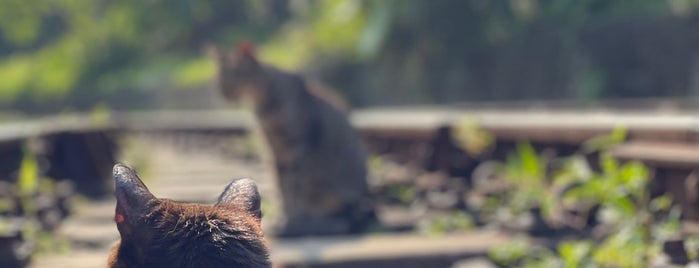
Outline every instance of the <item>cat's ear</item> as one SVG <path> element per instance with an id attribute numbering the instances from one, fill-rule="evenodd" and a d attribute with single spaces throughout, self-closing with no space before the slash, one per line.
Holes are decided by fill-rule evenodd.
<path id="1" fill-rule="evenodd" d="M 209 43 L 204 45 L 204 50 L 207 56 L 212 59 L 216 61 L 218 64 L 223 63 L 225 60 L 225 53 L 224 53 L 214 44 Z"/>
<path id="2" fill-rule="evenodd" d="M 236 55 L 240 57 L 256 58 L 255 57 L 255 50 L 254 46 L 251 42 L 247 41 L 242 41 L 244 42 L 239 43 L 235 51 Z"/>
<path id="3" fill-rule="evenodd" d="M 132 168 L 120 163 L 116 163 L 113 168 L 113 175 L 115 182 L 115 191 L 117 202 L 115 213 L 115 221 L 122 236 L 133 234 L 134 227 L 139 224 L 139 219 L 144 215 L 148 213 L 148 203 L 156 198 L 148 189 Z"/>
<path id="4" fill-rule="evenodd" d="M 254 46 L 251 42 L 247 41 L 242 41 L 244 42 L 239 43 L 235 50 L 232 53 L 238 64 L 239 65 L 251 69 L 259 68 L 260 64 L 255 54 L 255 50 Z"/>
<path id="5" fill-rule="evenodd" d="M 223 192 L 219 197 L 216 205 L 221 206 L 230 206 L 243 209 L 251 215 L 260 220 L 262 216 L 261 211 L 261 198 L 255 182 L 249 178 L 241 178 L 235 180 L 228 184 Z"/>

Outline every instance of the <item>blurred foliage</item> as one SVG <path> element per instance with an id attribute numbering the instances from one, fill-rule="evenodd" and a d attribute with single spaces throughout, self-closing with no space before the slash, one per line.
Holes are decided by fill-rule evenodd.
<path id="1" fill-rule="evenodd" d="M 620 127 L 616 127 L 610 134 L 606 135 L 602 135 L 591 139 L 587 141 L 582 145 L 585 152 L 595 152 L 604 150 L 604 149 L 613 147 L 613 146 L 621 144 L 626 141 L 627 133 L 626 128 Z"/>
<path id="2" fill-rule="evenodd" d="M 10 184 L 12 196 L 0 196 L 0 236 L 15 237 L 22 238 L 21 252 L 14 252 L 20 255 L 27 254 L 53 252 L 64 252 L 70 249 L 68 241 L 58 239 L 46 228 L 53 228 L 54 222 L 47 222 L 44 218 L 49 212 L 45 211 L 46 201 L 57 202 L 56 192 L 57 187 L 55 182 L 50 178 L 44 177 L 41 173 L 38 161 L 33 151 L 34 141 L 30 141 L 25 145 L 24 154 L 20 166 L 16 183 Z M 16 231 L 22 235 L 16 236 Z M 51 204 L 57 206 L 59 204 Z"/>
<path id="3" fill-rule="evenodd" d="M 407 205 L 414 203 L 417 198 L 417 192 L 411 186 L 407 185 L 398 185 L 388 189 L 388 196 L 394 198 L 402 204 Z"/>
<path id="4" fill-rule="evenodd" d="M 509 207 L 513 213 L 521 213 L 537 207 L 544 209 L 544 214 L 550 214 L 551 206 L 553 202 L 551 202 L 551 196 L 547 190 L 549 188 L 546 173 L 545 175 L 547 162 L 546 159 L 540 158 L 533 147 L 527 143 L 518 143 L 516 149 L 516 153 L 508 155 L 507 160 L 504 166 L 503 177 L 507 180 L 508 184 L 517 189 L 511 196 Z"/>
<path id="5" fill-rule="evenodd" d="M 83 110 L 91 109 L 98 102 L 107 101 L 112 108 L 144 108 L 158 105 L 154 99 L 175 89 L 200 89 L 207 86 L 214 73 L 213 65 L 201 51 L 205 44 L 214 43 L 229 47 L 245 39 L 257 44 L 262 58 L 284 68 L 305 69 L 340 89 L 354 104 L 423 103 L 500 98 L 505 94 L 510 98 L 533 96 L 563 97 L 571 95 L 557 86 L 570 84 L 581 92 L 571 94 L 585 99 L 604 97 L 608 74 L 594 65 L 581 67 L 579 78 L 564 75 L 529 72 L 544 64 L 554 70 L 556 65 L 577 66 L 579 61 L 573 59 L 582 29 L 591 24 L 636 16 L 685 18 L 692 15 L 699 6 L 699 0 L 632 1 L 610 0 L 500 0 L 496 1 L 346 0 L 311 1 L 301 0 L 167 1 L 163 0 L 83 1 L 66 0 L 39 1 L 1 0 L 0 5 L 0 82 L 0 107 L 20 109 L 24 112 L 41 111 L 61 111 L 68 106 Z M 554 54 L 549 57 L 536 56 L 537 47 Z M 502 59 L 522 55 L 524 62 L 509 62 Z M 526 58 L 527 53 L 533 55 L 539 62 Z M 511 86 L 514 91 L 497 91 Z M 526 73 L 528 77 L 517 77 L 517 73 Z M 547 63 L 549 58 L 563 61 Z M 556 37 L 549 41 L 547 32 Z M 541 44 L 530 40 L 543 40 Z"/>
<path id="6" fill-rule="evenodd" d="M 37 160 L 31 155 L 26 153 L 22 160 L 19 172 L 19 178 L 17 184 L 18 189 L 18 193 L 22 196 L 30 196 L 34 194 L 38 191 L 39 179 L 39 170 Z M 28 211 L 33 211 L 33 208 Z"/>
<path id="7" fill-rule="evenodd" d="M 491 149 L 495 142 L 494 136 L 487 132 L 479 128 L 478 124 L 476 122 L 469 120 L 462 120 L 455 125 L 455 126 L 452 130 L 450 137 L 454 138 L 454 143 L 471 156 L 476 157 L 483 155 L 490 149 Z"/>
<path id="8" fill-rule="evenodd" d="M 16 185 L 21 202 L 21 206 L 26 223 L 22 224 L 22 237 L 34 244 L 36 253 L 56 252 L 64 252 L 70 249 L 67 241 L 56 238 L 50 231 L 45 229 L 40 221 L 39 208 L 37 205 L 38 196 L 45 195 L 53 195 L 56 189 L 53 179 L 43 176 L 40 171 L 37 159 L 34 155 L 33 150 L 28 147 L 33 146 L 30 141 L 26 146 L 23 159 L 20 166 L 18 183 Z"/>
<path id="9" fill-rule="evenodd" d="M 273 30 L 285 16 L 285 10 L 279 8 L 280 1 L 144 1 L 131 0 L 121 1 L 32 1 L 2 0 L 0 4 L 0 29 L 2 29 L 0 41 L 0 77 L 5 82 L 0 85 L 0 101 L 6 105 L 14 101 L 51 105 L 50 101 L 74 99 L 73 105 L 90 108 L 90 102 L 110 94 L 169 88 L 174 81 L 186 85 L 201 76 L 191 69 L 202 65 L 200 49 L 202 42 L 231 42 L 243 38 L 262 40 Z M 79 98 L 86 98 L 87 103 L 81 103 Z M 177 79 L 173 81 L 169 78 L 176 75 Z"/>
<path id="10" fill-rule="evenodd" d="M 692 235 L 685 238 L 685 245 L 689 259 L 695 262 L 698 260 L 699 256 L 699 235 Z"/>
<path id="11" fill-rule="evenodd" d="M 507 244 L 493 249 L 488 252 L 488 256 L 491 260 L 497 264 L 502 267 L 509 267 L 513 265 L 523 258 L 528 254 L 528 249 L 531 247 L 527 241 L 522 237 L 516 237 L 514 240 Z"/>
<path id="12" fill-rule="evenodd" d="M 500 167 L 498 180 L 504 180 L 508 188 L 499 194 L 500 202 L 510 213 L 521 214 L 532 208 L 540 208 L 542 216 L 551 230 L 569 229 L 579 233 L 576 239 L 567 238 L 552 249 L 531 245 L 518 240 L 507 246 L 493 250 L 488 256 L 497 264 L 506 267 L 644 267 L 660 254 L 663 242 L 677 236 L 680 231 L 680 208 L 673 205 L 671 195 L 651 197 L 647 189 L 651 174 L 642 163 L 635 161 L 621 163 L 611 156 L 609 149 L 625 139 L 625 130 L 619 129 L 608 135 L 592 139 L 582 149 L 585 154 L 597 156 L 599 162 L 594 169 L 582 153 L 563 158 L 548 158 L 538 154 L 532 146 L 526 143 L 518 144 L 516 152 L 512 153 Z"/>
<path id="13" fill-rule="evenodd" d="M 471 216 L 464 212 L 460 211 L 455 211 L 448 213 L 439 213 L 425 219 L 418 224 L 418 231 L 421 233 L 434 236 L 466 231 L 471 230 L 475 228 L 475 224 Z"/>

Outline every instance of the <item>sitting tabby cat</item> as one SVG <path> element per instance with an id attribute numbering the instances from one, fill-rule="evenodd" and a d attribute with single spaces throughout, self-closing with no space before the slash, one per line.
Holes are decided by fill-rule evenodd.
<path id="1" fill-rule="evenodd" d="M 251 45 L 244 43 L 232 52 L 222 52 L 214 48 L 209 52 L 218 64 L 218 85 L 224 97 L 231 101 L 247 101 L 252 107 L 274 157 L 279 188 L 282 196 L 284 219 L 275 233 L 279 236 L 328 235 L 362 232 L 374 218 L 373 206 L 370 200 L 367 182 L 366 159 L 362 143 L 339 104 L 339 100 L 335 95 L 316 86 L 310 86 L 301 75 L 281 70 L 259 62 L 255 56 Z"/>
<path id="2" fill-rule="evenodd" d="M 261 228 L 260 197 L 254 182 L 249 179 L 240 179 L 232 181 L 220 196 L 216 205 L 205 205 L 181 203 L 170 200 L 155 198 L 133 170 L 123 164 L 115 164 L 113 171 L 116 187 L 117 204 L 115 214 L 115 219 L 121 238 L 113 250 L 108 261 L 108 267 L 116 268 L 161 267 L 271 267 Z"/>

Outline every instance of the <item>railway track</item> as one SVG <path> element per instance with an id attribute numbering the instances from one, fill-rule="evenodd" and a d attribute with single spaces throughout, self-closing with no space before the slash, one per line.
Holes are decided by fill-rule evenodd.
<path id="1" fill-rule="evenodd" d="M 275 267 L 354 267 L 358 266 L 385 267 L 423 267 L 448 266 L 461 259 L 483 257 L 491 247 L 506 243 L 509 239 L 506 235 L 490 231 L 485 231 L 441 237 L 427 236 L 406 233 L 368 236 L 311 238 L 275 240 L 269 237 Z M 273 206 L 278 200 L 270 171 L 262 161 L 222 155 L 205 149 L 192 151 L 174 144 L 155 135 L 131 143 L 130 147 L 148 146 L 147 158 L 138 158 L 147 163 L 147 167 L 141 175 L 155 196 L 190 202 L 213 203 L 230 179 L 238 177 L 252 177 L 257 181 L 265 206 Z M 75 212 L 57 230 L 56 237 L 70 243 L 70 252 L 39 254 L 32 261 L 29 267 L 58 267 L 73 268 L 104 267 L 112 245 L 118 238 L 118 232 L 113 221 L 115 199 L 111 196 L 103 200 L 79 202 Z M 265 227 L 271 215 L 266 211 Z M 131 159 L 121 159 L 128 163 Z"/>
<path id="2" fill-rule="evenodd" d="M 538 149 L 551 149 L 562 155 L 575 152 L 583 142 L 593 137 L 610 132 L 619 126 L 628 129 L 627 142 L 613 149 L 613 153 L 622 160 L 641 160 L 654 171 L 655 177 L 652 191 L 671 192 L 682 206 L 687 220 L 699 220 L 699 189 L 696 176 L 699 165 L 699 113 L 678 111 L 592 110 L 543 110 L 535 108 L 502 110 L 484 109 L 469 110 L 459 109 L 427 109 L 388 109 L 356 111 L 353 115 L 353 122 L 372 153 L 391 154 L 397 159 L 419 165 L 426 169 L 468 175 L 469 169 L 479 160 L 467 155 L 454 142 L 452 130 L 464 122 L 470 122 L 494 136 L 496 147 L 491 157 L 502 157 L 519 141 L 531 141 Z M 196 150 L 202 148 L 217 148 L 220 140 L 246 133 L 254 123 L 248 114 L 225 111 L 181 112 L 115 113 L 98 120 L 89 116 L 66 116 L 3 124 L 0 128 L 0 173 L 11 170 L 21 156 L 21 146 L 27 139 L 45 139 L 48 143 L 82 149 L 70 151 L 70 156 L 90 160 L 89 165 L 96 170 L 90 177 L 98 187 L 111 184 L 109 172 L 116 156 L 115 151 L 105 150 L 122 137 L 140 133 L 157 138 L 140 145 L 151 154 L 147 159 L 154 159 L 145 175 L 152 182 L 147 182 L 156 195 L 185 201 L 212 202 L 230 178 L 238 176 L 251 176 L 262 181 L 263 194 L 274 198 L 274 190 L 269 181 L 270 175 L 262 163 L 243 158 L 233 158 L 218 151 Z M 114 202 L 109 195 L 109 189 L 102 187 L 100 193 L 108 199 L 95 199 L 80 207 L 65 223 L 57 234 L 70 241 L 73 248 L 70 255 L 41 255 L 33 261 L 33 267 L 102 267 L 110 246 L 117 236 L 112 220 Z M 292 241 L 274 241 L 274 249 L 290 263 L 319 262 L 317 255 L 307 256 L 287 249 L 304 242 L 311 248 L 321 245 L 351 246 L 334 241 L 319 240 L 314 242 Z M 453 256 L 477 256 L 495 244 L 486 245 L 469 253 L 461 252 Z M 198 139 L 177 138 L 190 134 L 213 137 L 208 143 Z M 331 255 L 340 262 L 350 262 L 348 255 Z M 188 144 L 193 150 L 177 150 L 173 144 Z M 67 179 L 73 179 L 69 170 L 60 172 Z M 473 234 L 491 236 L 498 243 L 498 234 Z M 0 174 L 0 179 L 8 178 L 8 174 Z M 65 157 L 48 157 L 49 161 Z M 366 242 L 371 246 L 382 242 Z M 90 146 L 74 147 L 76 143 Z"/>

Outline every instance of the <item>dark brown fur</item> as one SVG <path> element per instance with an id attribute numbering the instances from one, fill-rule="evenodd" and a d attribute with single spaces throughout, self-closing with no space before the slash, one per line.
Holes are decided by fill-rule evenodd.
<path id="1" fill-rule="evenodd" d="M 206 205 L 181 203 L 170 200 L 155 198 L 148 190 L 132 169 L 117 163 L 114 169 L 116 184 L 117 205 L 115 217 L 121 238 L 114 248 L 108 260 L 108 267 L 270 267 L 267 249 L 260 226 L 259 195 L 253 181 L 247 179 L 241 179 L 232 182 L 221 195 L 216 205 Z"/>

